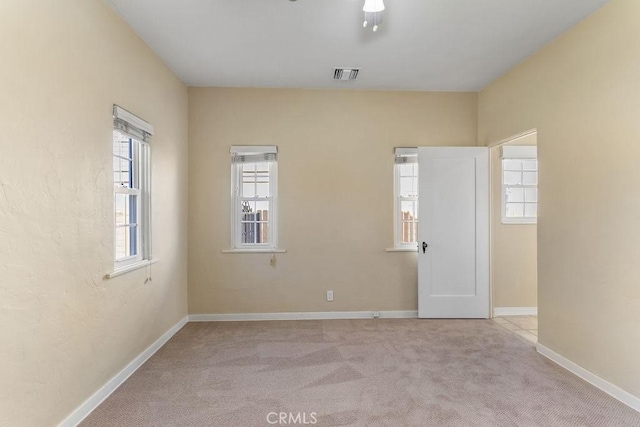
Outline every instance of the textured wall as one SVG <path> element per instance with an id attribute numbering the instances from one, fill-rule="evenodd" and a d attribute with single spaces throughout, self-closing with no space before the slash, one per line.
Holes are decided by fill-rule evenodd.
<path id="1" fill-rule="evenodd" d="M 55 425 L 186 314 L 187 126 L 187 89 L 106 4 L 99 0 L 66 0 L 48 1 L 23 0 L 0 3 L 0 50 L 2 54 L 0 116 L 0 426 L 46 426 Z M 157 131 L 153 143 L 153 224 L 155 253 L 162 259 L 152 267 L 152 283 L 143 284 L 148 271 L 140 270 L 106 281 L 102 277 L 113 268 L 112 123 L 111 108 L 115 102 L 151 122 Z"/>
<path id="2" fill-rule="evenodd" d="M 481 143 L 490 143 L 532 128 L 538 128 L 539 184 L 538 259 L 539 339 L 540 343 L 636 396 L 640 396 L 640 271 L 637 266 L 640 255 L 640 176 L 638 165 L 640 154 L 640 49 L 639 0 L 614 0 L 482 91 L 479 100 L 479 139 Z"/>
<path id="3" fill-rule="evenodd" d="M 490 151 L 492 167 L 491 188 L 492 209 L 491 220 L 492 234 L 491 238 L 492 252 L 491 260 L 492 268 L 492 291 L 494 307 L 537 307 L 537 224 L 502 224 L 502 164 L 500 154 L 500 146 L 495 146 Z M 516 140 L 512 145 L 536 145 L 537 136 L 533 134 Z"/>
<path id="4" fill-rule="evenodd" d="M 393 147 L 427 145 L 477 145 L 477 93 L 435 93 L 189 88 L 190 186 L 189 231 L 189 313 L 223 313 L 372 310 L 417 310 L 417 270 L 415 253 L 386 253 L 384 249 L 393 246 Z M 230 145 L 276 144 L 279 149 L 279 244 L 289 252 L 278 255 L 276 267 L 270 267 L 268 254 L 222 254 L 221 250 L 230 248 Z M 335 302 L 326 302 L 325 290 L 335 291 Z"/>

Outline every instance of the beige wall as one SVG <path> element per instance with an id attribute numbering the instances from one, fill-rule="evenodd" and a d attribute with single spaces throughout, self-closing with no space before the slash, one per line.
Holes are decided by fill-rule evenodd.
<path id="1" fill-rule="evenodd" d="M 640 156 L 640 24 L 640 2 L 636 0 L 613 0 L 608 4 L 481 92 L 479 100 L 479 139 L 481 143 L 490 143 L 531 128 L 538 128 L 539 186 L 540 196 L 538 229 L 539 323 L 539 339 L 540 343 L 636 396 L 640 396 L 640 294 L 638 262 L 640 258 L 640 208 L 638 160 Z"/>
<path id="2" fill-rule="evenodd" d="M 494 307 L 537 307 L 537 226 L 533 224 L 502 224 L 502 167 L 500 146 L 495 146 L 490 149 L 491 161 L 491 245 L 492 291 Z M 536 145 L 536 134 L 531 134 L 503 145 Z"/>
<path id="3" fill-rule="evenodd" d="M 68 0 L 44 1 L 23 0 L 0 3 L 0 38 L 2 95 L 0 99 L 0 358 L 0 426 L 49 426 L 57 424 L 137 355 L 186 315 L 187 149 L 187 89 L 102 0 Z M 157 131 L 153 143 L 153 190 L 154 247 L 161 261 L 152 267 L 152 283 L 144 284 L 147 271 L 139 270 L 107 281 L 102 278 L 113 267 L 112 107 L 115 102 L 151 122 Z"/>
<path id="4" fill-rule="evenodd" d="M 477 93 L 430 93 L 305 90 L 189 88 L 190 176 L 189 235 L 189 313 L 222 313 L 373 310 L 415 310 L 417 306 L 416 253 L 386 253 L 384 249 L 393 246 L 393 147 L 398 146 L 437 145 L 475 145 L 477 136 Z M 270 267 L 268 254 L 222 254 L 221 250 L 230 248 L 230 145 L 262 145 L 277 145 L 279 149 L 279 243 L 289 252 L 277 255 L 277 266 Z M 326 302 L 326 290 L 335 290 L 335 302 Z"/>

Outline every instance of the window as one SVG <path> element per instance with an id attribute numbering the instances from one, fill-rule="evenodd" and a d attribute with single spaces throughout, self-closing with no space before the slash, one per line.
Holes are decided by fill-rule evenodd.
<path id="1" fill-rule="evenodd" d="M 267 251 L 277 248 L 277 146 L 231 146 L 232 164 L 232 241 L 234 249 L 263 250 Z"/>
<path id="2" fill-rule="evenodd" d="M 121 269 L 150 258 L 150 151 L 149 142 L 154 129 L 147 123 L 123 109 L 114 105 L 113 151 L 114 211 L 115 238 L 114 242 L 115 270 Z"/>
<path id="3" fill-rule="evenodd" d="M 502 146 L 502 153 L 502 223 L 507 224 L 535 224 L 537 220 L 538 196 L 538 173 L 537 150 L 535 146 Z"/>
<path id="4" fill-rule="evenodd" d="M 394 212 L 395 230 L 395 249 L 410 249 L 415 250 L 417 245 L 418 227 L 418 173 L 417 152 L 417 148 L 395 148 L 395 167 L 394 188 L 395 208 Z"/>

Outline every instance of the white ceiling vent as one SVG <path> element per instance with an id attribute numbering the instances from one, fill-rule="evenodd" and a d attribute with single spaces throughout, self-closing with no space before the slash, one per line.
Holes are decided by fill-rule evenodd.
<path id="1" fill-rule="evenodd" d="M 334 73 L 334 75 L 333 79 L 336 80 L 340 80 L 344 81 L 349 80 L 354 80 L 358 77 L 359 69 L 355 68 L 348 69 L 344 68 L 335 68 Z"/>

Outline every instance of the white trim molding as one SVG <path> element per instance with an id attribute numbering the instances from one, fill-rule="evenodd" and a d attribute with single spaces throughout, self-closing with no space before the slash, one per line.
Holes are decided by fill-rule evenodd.
<path id="1" fill-rule="evenodd" d="M 537 307 L 493 307 L 493 313 L 494 317 L 506 316 L 531 315 L 537 315 L 538 310 Z"/>
<path id="2" fill-rule="evenodd" d="M 271 249 L 263 248 L 265 249 L 257 248 L 242 248 L 240 249 L 231 249 L 221 250 L 221 253 L 226 254 L 239 254 L 256 253 L 260 254 L 269 253 L 287 253 L 287 249 Z"/>
<path id="3" fill-rule="evenodd" d="M 125 367 L 78 407 L 59 424 L 60 427 L 71 427 L 76 426 L 81 422 L 135 372 L 141 366 L 155 353 L 187 323 L 189 318 L 186 316 L 166 332 Z"/>
<path id="4" fill-rule="evenodd" d="M 378 317 L 381 318 L 417 318 L 418 310 L 409 310 L 407 311 L 371 311 L 331 312 L 294 312 L 272 313 L 248 313 L 226 314 L 193 314 L 189 315 L 189 322 L 207 322 L 230 321 L 254 321 L 277 320 L 312 320 L 345 319 L 369 319 Z"/>
<path id="5" fill-rule="evenodd" d="M 487 144 L 487 147 L 491 148 L 509 143 L 514 142 L 520 139 L 524 138 L 533 134 L 537 134 L 537 129 L 535 128 L 526 131 L 495 142 Z"/>
<path id="6" fill-rule="evenodd" d="M 116 269 L 112 272 L 109 273 L 104 276 L 105 279 L 111 279 L 124 274 L 132 271 L 150 266 L 159 262 L 159 258 L 154 258 L 150 260 L 142 260 L 135 263 L 127 265 L 127 266 Z"/>
<path id="7" fill-rule="evenodd" d="M 608 394 L 636 411 L 640 412 L 640 398 L 633 395 L 627 392 L 615 385 L 605 380 L 598 376 L 550 349 L 538 343 L 535 347 L 539 353 L 575 375 Z"/>

